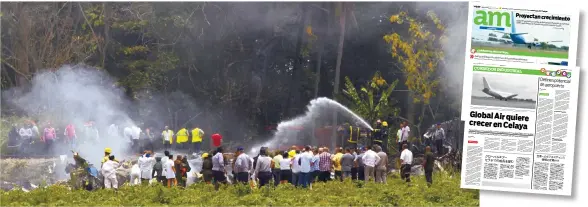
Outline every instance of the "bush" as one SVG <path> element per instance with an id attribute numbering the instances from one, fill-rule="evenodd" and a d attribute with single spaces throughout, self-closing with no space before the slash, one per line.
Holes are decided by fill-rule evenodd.
<path id="1" fill-rule="evenodd" d="M 180 206 L 249 206 L 254 205 L 287 206 L 479 206 L 479 190 L 460 189 L 460 177 L 451 178 L 444 173 L 434 173 L 434 185 L 428 189 L 423 176 L 413 177 L 413 182 L 409 185 L 399 179 L 389 178 L 387 185 L 347 181 L 341 183 L 337 181 L 313 184 L 313 190 L 295 188 L 290 185 L 280 185 L 275 189 L 267 187 L 251 190 L 248 186 L 242 185 L 223 186 L 217 193 L 213 186 L 200 183 L 191 186 L 187 189 L 173 188 L 169 189 L 161 185 L 141 186 L 123 186 L 118 191 L 108 190 L 101 190 L 90 192 L 82 190 L 72 191 L 63 186 L 50 186 L 46 188 L 36 189 L 28 193 L 19 190 L 4 192 L 1 197 L 3 206 L 139 206 L 159 206 L 163 205 Z"/>

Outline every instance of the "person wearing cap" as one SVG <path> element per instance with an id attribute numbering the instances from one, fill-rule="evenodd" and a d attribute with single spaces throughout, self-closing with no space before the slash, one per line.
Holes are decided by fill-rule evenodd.
<path id="1" fill-rule="evenodd" d="M 209 155 L 209 153 L 203 153 L 202 156 L 203 161 L 202 168 L 201 172 L 200 172 L 203 176 L 204 182 L 208 184 L 211 184 L 212 178 L 212 170 L 213 166 L 212 161 L 212 156 Z"/>
<path id="2" fill-rule="evenodd" d="M 238 147 L 235 155 L 237 155 L 234 166 L 234 173 L 236 174 L 237 182 L 243 183 L 244 184 L 248 184 L 249 178 L 250 177 L 249 172 L 251 171 L 253 163 L 251 162 L 251 158 L 244 152 L 244 148 L 242 147 Z"/>
<path id="3" fill-rule="evenodd" d="M 445 133 L 443 128 L 442 128 L 440 123 L 437 123 L 436 126 L 436 130 L 434 134 L 435 145 L 437 152 L 437 153 L 440 157 L 443 153 L 443 142 L 445 138 Z"/>
<path id="4" fill-rule="evenodd" d="M 388 145 L 389 131 L 389 127 L 388 122 L 384 121 L 382 123 L 381 139 L 382 141 L 380 145 L 382 147 L 382 151 L 386 153 L 388 153 Z"/>
<path id="5" fill-rule="evenodd" d="M 114 155 L 109 155 L 108 157 L 107 155 L 108 161 L 104 162 L 101 168 L 101 174 L 103 175 L 104 179 L 104 185 L 106 189 L 115 188 L 113 189 L 118 189 L 118 183 L 116 173 L 116 169 L 121 165 L 115 159 Z"/>
<path id="6" fill-rule="evenodd" d="M 103 164 L 109 160 L 109 156 L 112 152 L 112 149 L 110 148 L 105 148 L 104 152 L 104 156 L 101 162 L 101 164 Z"/>
<path id="7" fill-rule="evenodd" d="M 381 129 L 382 123 L 380 119 L 378 119 L 374 125 L 373 129 L 371 132 L 371 141 L 368 145 L 379 144 L 381 140 Z"/>

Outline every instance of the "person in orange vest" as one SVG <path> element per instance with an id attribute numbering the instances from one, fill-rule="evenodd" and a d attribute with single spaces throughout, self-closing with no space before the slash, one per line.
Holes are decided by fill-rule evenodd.
<path id="1" fill-rule="evenodd" d="M 194 127 L 190 134 L 192 138 L 191 142 L 192 142 L 194 152 L 199 153 L 201 150 L 202 138 L 204 135 L 204 134 L 203 130 L 195 126 Z"/>

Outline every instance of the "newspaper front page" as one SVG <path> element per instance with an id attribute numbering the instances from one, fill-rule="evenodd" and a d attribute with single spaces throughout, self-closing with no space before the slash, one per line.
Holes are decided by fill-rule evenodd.
<path id="1" fill-rule="evenodd" d="M 530 4 L 526 2 L 508 1 L 495 1 L 487 2 L 474 1 L 469 4 L 466 51 L 466 64 L 480 65 L 507 65 L 513 63 L 519 64 L 540 65 L 576 66 L 579 19 L 579 10 L 571 6 L 563 7 L 559 5 L 542 5 L 538 3 Z M 464 84 L 472 81 L 472 71 L 465 69 L 464 74 Z M 469 96 L 464 96 L 462 107 L 466 107 L 470 104 Z M 469 87 L 464 86 L 463 94 L 468 94 Z M 468 114 L 462 114 L 462 120 L 468 119 Z"/>
<path id="2" fill-rule="evenodd" d="M 471 97 L 471 104 L 462 110 L 468 117 L 465 121 L 463 158 L 461 184 L 462 188 L 562 195 L 571 195 L 578 90 L 579 82 L 579 67 L 547 66 L 536 65 L 532 67 L 527 64 L 509 64 L 510 67 L 491 65 L 470 65 L 469 69 L 472 73 L 472 82 L 463 84 L 471 84 L 472 91 L 467 95 Z"/>

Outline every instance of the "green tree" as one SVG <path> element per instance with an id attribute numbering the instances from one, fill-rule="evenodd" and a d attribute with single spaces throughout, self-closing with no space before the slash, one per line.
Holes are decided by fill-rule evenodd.
<path id="1" fill-rule="evenodd" d="M 345 77 L 345 88 L 343 93 L 349 103 L 351 109 L 360 116 L 370 123 L 374 123 L 378 119 L 387 117 L 391 115 L 398 116 L 399 109 L 394 106 L 395 101 L 389 97 L 394 90 L 398 82 L 398 80 L 389 83 L 384 79 L 379 71 L 377 71 L 369 82 L 364 86 L 359 87 L 359 91 L 358 91 L 349 77 Z"/>
<path id="2" fill-rule="evenodd" d="M 427 12 L 428 21 L 424 22 L 414 17 L 409 16 L 407 12 L 404 11 L 390 17 L 389 21 L 394 24 L 406 25 L 405 30 L 396 31 L 383 37 L 385 41 L 390 47 L 390 53 L 398 62 L 397 66 L 403 74 L 405 79 L 405 84 L 408 88 L 413 102 L 409 104 L 408 121 L 417 126 L 417 133 L 420 134 L 420 127 L 425 117 L 425 110 L 438 89 L 439 81 L 439 77 L 435 74 L 438 68 L 443 64 L 444 58 L 443 46 L 446 44 L 445 27 L 435 13 L 431 11 Z M 421 107 L 418 119 L 418 123 L 415 124 L 416 111 L 415 108 L 418 103 Z"/>

